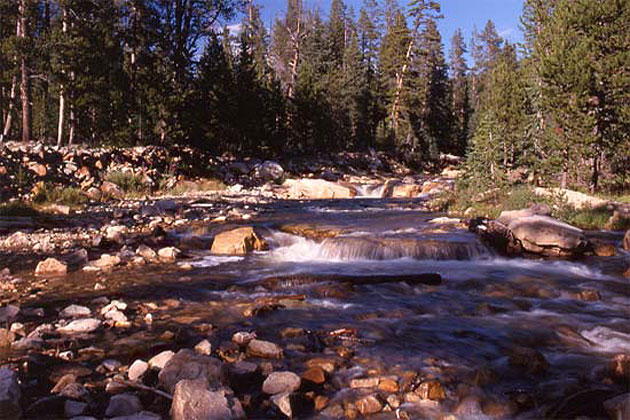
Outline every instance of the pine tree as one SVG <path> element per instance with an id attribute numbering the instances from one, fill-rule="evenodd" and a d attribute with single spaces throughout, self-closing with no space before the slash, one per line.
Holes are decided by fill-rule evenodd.
<path id="1" fill-rule="evenodd" d="M 467 52 L 465 43 L 461 29 L 458 28 L 451 39 L 450 63 L 451 79 L 451 105 L 453 114 L 452 125 L 452 142 L 450 151 L 459 155 L 463 155 L 466 149 L 469 134 L 470 104 L 468 80 L 468 67 L 464 56 Z"/>

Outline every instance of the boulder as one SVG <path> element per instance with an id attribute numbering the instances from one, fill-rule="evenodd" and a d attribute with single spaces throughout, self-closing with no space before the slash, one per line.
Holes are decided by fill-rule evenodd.
<path id="1" fill-rule="evenodd" d="M 267 394 L 273 395 L 281 393 L 289 393 L 299 390 L 301 383 L 301 378 L 296 374 L 289 371 L 285 371 L 281 372 L 273 372 L 264 380 L 262 387 L 263 392 Z"/>
<path id="2" fill-rule="evenodd" d="M 86 318 L 73 321 L 64 326 L 57 329 L 57 331 L 67 334 L 76 334 L 89 333 L 94 331 L 100 327 L 101 323 L 98 319 L 90 318 Z"/>
<path id="3" fill-rule="evenodd" d="M 125 194 L 123 190 L 117 185 L 113 183 L 108 181 L 104 181 L 102 184 L 100 189 L 103 195 L 114 198 L 123 198 Z"/>
<path id="4" fill-rule="evenodd" d="M 285 181 L 285 185 L 289 187 L 289 197 L 293 199 L 343 199 L 352 198 L 358 194 L 355 188 L 328 181 L 321 179 L 308 179 L 304 178 L 302 179 Z"/>
<path id="5" fill-rule="evenodd" d="M 149 367 L 149 364 L 143 360 L 137 359 L 130 366 L 128 372 L 128 376 L 131 381 L 137 381 L 145 374 Z"/>
<path id="6" fill-rule="evenodd" d="M 243 255 L 253 250 L 261 251 L 269 249 L 268 243 L 257 235 L 253 227 L 243 227 L 228 231 L 223 232 L 215 236 L 211 249 L 211 252 L 216 254 L 237 255 Z"/>
<path id="7" fill-rule="evenodd" d="M 368 395 L 363 397 L 356 401 L 356 406 L 360 413 L 364 415 L 368 415 L 377 413 L 381 411 L 383 407 L 383 405 L 376 395 Z"/>
<path id="8" fill-rule="evenodd" d="M 544 204 L 536 204 L 526 209 L 514 210 L 510 210 L 502 211 L 500 215 L 496 220 L 506 226 L 507 226 L 512 222 L 520 218 L 534 216 L 538 215 L 543 216 L 551 216 L 551 209 L 548 205 Z"/>
<path id="9" fill-rule="evenodd" d="M 140 256 L 149 261 L 152 261 L 157 259 L 158 258 L 158 254 L 151 248 L 146 245 L 142 244 L 136 249 L 136 254 Z"/>
<path id="10" fill-rule="evenodd" d="M 68 267 L 65 263 L 58 260 L 54 258 L 48 258 L 38 263 L 37 268 L 36 266 L 35 274 L 40 275 L 66 275 Z"/>
<path id="11" fill-rule="evenodd" d="M 197 379 L 191 380 L 187 379 L 178 382 L 175 388 L 170 413 L 172 420 L 187 420 L 191 419 L 200 420 L 224 420 L 240 418 L 244 417 L 244 413 L 239 401 L 233 397 L 230 391 L 226 389 L 221 389 L 214 391 L 208 390 L 208 383 L 203 379 Z"/>
<path id="12" fill-rule="evenodd" d="M 221 361 L 212 357 L 198 354 L 188 349 L 183 349 L 179 351 L 168 361 L 160 372 L 158 377 L 160 385 L 170 393 L 174 392 L 176 384 L 180 381 L 186 379 L 193 380 L 198 379 L 202 379 L 212 384 L 218 383 L 221 375 Z"/>
<path id="13" fill-rule="evenodd" d="M 21 410 L 19 404 L 21 396 L 21 392 L 16 372 L 7 368 L 0 368 L 0 420 L 18 420 L 21 416 Z"/>
<path id="14" fill-rule="evenodd" d="M 160 260 L 166 262 L 170 262 L 175 261 L 181 252 L 180 250 L 174 247 L 167 247 L 159 249 L 157 253 Z"/>
<path id="15" fill-rule="evenodd" d="M 102 254 L 99 259 L 91 262 L 91 266 L 99 268 L 111 268 L 121 263 L 120 257 L 114 255 L 114 256 L 107 254 Z"/>
<path id="16" fill-rule="evenodd" d="M 281 181 L 284 175 L 284 171 L 283 167 L 279 164 L 275 162 L 271 161 L 266 161 L 256 168 L 256 176 L 266 181 Z"/>
<path id="17" fill-rule="evenodd" d="M 153 357 L 148 361 L 148 366 L 153 369 L 163 369 L 170 359 L 174 356 L 174 352 L 169 350 L 165 350 Z"/>
<path id="18" fill-rule="evenodd" d="M 391 197 L 396 198 L 406 198 L 417 197 L 421 194 L 422 190 L 421 186 L 414 184 L 399 184 L 393 186 L 391 193 Z"/>
<path id="19" fill-rule="evenodd" d="M 65 318 L 87 317 L 91 314 L 91 310 L 87 307 L 74 304 L 71 304 L 63 309 L 60 313 L 60 317 Z"/>
<path id="20" fill-rule="evenodd" d="M 588 249 L 589 243 L 585 236 L 583 231 L 572 226 L 549 217 L 535 215 L 514 220 L 507 226 L 516 240 L 520 243 L 524 250 L 532 253 L 550 256 L 562 256 L 567 257 L 581 255 Z"/>

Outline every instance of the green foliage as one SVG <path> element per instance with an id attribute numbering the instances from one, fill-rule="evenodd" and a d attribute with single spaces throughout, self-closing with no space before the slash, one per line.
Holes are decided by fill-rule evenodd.
<path id="1" fill-rule="evenodd" d="M 114 183 L 118 186 L 127 194 L 142 194 L 150 192 L 150 188 L 144 183 L 142 175 L 133 173 L 128 171 L 112 171 L 105 174 L 104 180 Z"/>
<path id="2" fill-rule="evenodd" d="M 73 207 L 79 207 L 87 202 L 87 198 L 80 189 L 72 187 L 59 187 L 45 182 L 37 191 L 37 192 L 33 198 L 33 202 L 39 204 L 56 204 L 65 205 Z"/>

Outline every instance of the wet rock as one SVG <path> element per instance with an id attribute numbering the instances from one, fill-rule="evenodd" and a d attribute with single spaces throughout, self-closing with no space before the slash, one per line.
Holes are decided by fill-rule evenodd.
<path id="1" fill-rule="evenodd" d="M 238 345 L 247 345 L 248 343 L 256 338 L 256 333 L 254 332 L 250 332 L 240 331 L 235 333 L 232 337 L 232 342 L 233 342 Z"/>
<path id="2" fill-rule="evenodd" d="M 593 244 L 593 251 L 596 256 L 605 257 L 611 257 L 616 255 L 616 249 L 614 245 L 609 243 L 595 242 Z"/>
<path id="3" fill-rule="evenodd" d="M 21 416 L 21 411 L 19 403 L 21 396 L 21 392 L 16 372 L 8 368 L 1 367 L 0 370 L 0 420 L 18 420 Z"/>
<path id="4" fill-rule="evenodd" d="M 383 406 L 381 402 L 376 395 L 372 394 L 373 395 L 368 395 L 357 400 L 355 404 L 359 412 L 364 415 L 374 414 L 379 412 L 382 410 Z"/>
<path id="5" fill-rule="evenodd" d="M 604 408 L 612 420 L 613 419 L 617 420 L 630 419 L 630 393 L 626 393 L 617 396 L 613 398 L 606 400 L 603 404 Z"/>
<path id="6" fill-rule="evenodd" d="M 78 249 L 65 257 L 65 259 L 70 266 L 80 266 L 86 264 L 88 261 L 88 254 L 87 250 L 83 249 Z"/>
<path id="7" fill-rule="evenodd" d="M 310 368 L 318 367 L 328 374 L 332 374 L 335 370 L 337 365 L 336 361 L 332 359 L 322 358 L 315 358 L 307 360 L 306 365 Z"/>
<path id="8" fill-rule="evenodd" d="M 231 405 L 227 397 L 230 393 L 223 389 L 211 392 L 208 388 L 208 383 L 203 379 L 197 379 L 195 380 L 183 380 L 177 383 L 174 391 L 170 414 L 172 420 L 188 420 L 192 419 L 215 420 L 225 420 L 239 418 L 243 416 L 242 408 L 236 399 Z"/>
<path id="9" fill-rule="evenodd" d="M 616 380 L 620 382 L 630 382 L 630 354 L 617 354 L 610 362 L 608 368 L 610 375 Z"/>
<path id="10" fill-rule="evenodd" d="M 284 392 L 272 396 L 270 399 L 272 403 L 276 406 L 278 410 L 288 418 L 293 418 L 293 408 L 291 402 L 291 396 L 290 392 Z"/>
<path id="11" fill-rule="evenodd" d="M 262 163 L 262 164 L 255 168 L 255 176 L 262 179 L 266 181 L 274 181 L 278 182 L 281 181 L 284 176 L 284 170 L 282 166 L 278 163 L 273 161 L 266 161 Z"/>
<path id="12" fill-rule="evenodd" d="M 238 392 L 245 392 L 249 390 L 258 390 L 262 381 L 262 377 L 257 365 L 254 363 L 243 361 L 238 361 L 234 363 L 227 363 L 223 365 L 223 374 L 231 388 Z"/>
<path id="13" fill-rule="evenodd" d="M 74 382 L 65 386 L 59 393 L 60 396 L 68 398 L 77 400 L 86 398 L 89 394 L 86 388 L 81 384 Z"/>
<path id="14" fill-rule="evenodd" d="M 174 247 L 167 247 L 159 249 L 157 253 L 160 260 L 166 262 L 171 262 L 175 261 L 181 252 L 180 250 Z"/>
<path id="15" fill-rule="evenodd" d="M 391 378 L 387 377 L 385 378 L 380 378 L 378 389 L 381 391 L 389 393 L 395 393 L 399 391 L 399 386 L 397 381 L 396 378 Z"/>
<path id="16" fill-rule="evenodd" d="M 139 412 L 143 408 L 138 397 L 132 394 L 119 394 L 111 397 L 110 401 L 107 407 L 105 414 L 108 417 L 124 416 L 128 416 L 133 415 Z"/>
<path id="17" fill-rule="evenodd" d="M 160 200 L 156 201 L 153 205 L 153 208 L 156 210 L 158 214 L 167 213 L 172 213 L 177 211 L 179 207 L 179 205 L 176 201 L 172 200 L 164 199 L 165 200 Z"/>
<path id="18" fill-rule="evenodd" d="M 396 198 L 403 198 L 418 197 L 422 191 L 422 187 L 418 185 L 412 184 L 398 184 L 394 185 L 391 191 L 391 197 Z"/>
<path id="19" fill-rule="evenodd" d="M 9 249 L 17 249 L 26 248 L 31 246 L 31 241 L 29 237 L 24 233 L 19 231 L 12 234 L 5 239 L 3 243 L 3 247 Z"/>
<path id="20" fill-rule="evenodd" d="M 60 313 L 60 317 L 65 318 L 87 317 L 91 314 L 91 310 L 87 307 L 74 304 L 72 304 L 64 308 Z"/>
<path id="21" fill-rule="evenodd" d="M 267 358 L 274 359 L 279 359 L 283 357 L 283 351 L 281 347 L 274 343 L 262 340 L 254 339 L 249 342 L 247 346 L 247 352 L 250 356 L 255 357 Z"/>
<path id="22" fill-rule="evenodd" d="M 427 399 L 431 400 L 438 401 L 442 400 L 446 398 L 446 394 L 444 389 L 439 381 L 435 380 L 428 381 L 422 382 L 414 392 L 421 398 L 426 400 Z"/>
<path id="23" fill-rule="evenodd" d="M 157 369 L 161 370 L 171 359 L 175 354 L 173 351 L 167 350 L 158 354 L 151 358 L 148 362 L 148 366 L 152 369 Z"/>
<path id="24" fill-rule="evenodd" d="M 302 375 L 302 380 L 310 382 L 317 385 L 323 384 L 326 380 L 325 374 L 322 368 L 318 367 L 312 367 L 305 371 Z"/>
<path id="25" fill-rule="evenodd" d="M 17 316 L 20 312 L 20 308 L 14 305 L 6 305 L 8 306 L 0 307 L 0 324 L 6 324 L 10 322 L 17 317 Z"/>
<path id="26" fill-rule="evenodd" d="M 623 239 L 623 249 L 630 251 L 630 229 L 628 229 Z"/>
<path id="27" fill-rule="evenodd" d="M 508 361 L 510 365 L 526 370 L 528 373 L 536 375 L 546 372 L 549 368 L 549 364 L 545 357 L 541 353 L 534 349 L 520 346 L 517 346 L 510 349 Z"/>
<path id="28" fill-rule="evenodd" d="M 536 204 L 526 209 L 514 210 L 510 210 L 502 211 L 497 220 L 500 223 L 507 226 L 512 222 L 518 219 L 525 217 L 529 217 L 538 215 L 541 216 L 551 216 L 551 209 L 548 205 L 544 204 Z"/>
<path id="29" fill-rule="evenodd" d="M 143 244 L 136 249 L 136 254 L 137 254 L 147 260 L 150 261 L 156 260 L 158 258 L 158 254 L 151 248 Z"/>
<path id="30" fill-rule="evenodd" d="M 130 366 L 128 372 L 128 376 L 131 381 L 137 381 L 145 374 L 149 367 L 149 365 L 147 362 L 138 359 L 133 362 Z"/>
<path id="31" fill-rule="evenodd" d="M 350 388 L 356 389 L 359 388 L 374 388 L 378 387 L 380 380 L 378 377 L 370 377 L 368 378 L 356 378 L 351 380 L 349 384 Z"/>
<path id="32" fill-rule="evenodd" d="M 66 275 L 68 268 L 66 264 L 54 258 L 48 258 L 43 261 L 39 262 L 35 270 L 35 274 L 40 275 Z"/>
<path id="33" fill-rule="evenodd" d="M 354 197 L 357 193 L 354 187 L 346 186 L 320 179 L 310 179 L 304 178 L 302 179 L 285 181 L 284 185 L 289 187 L 289 196 L 293 199 L 345 199 Z"/>
<path id="34" fill-rule="evenodd" d="M 211 357 L 198 354 L 188 349 L 182 349 L 175 354 L 166 364 L 160 372 L 158 377 L 160 385 L 170 393 L 174 391 L 176 383 L 184 379 L 203 379 L 211 383 L 215 383 L 219 381 L 221 369 L 221 362 L 217 359 Z"/>
<path id="35" fill-rule="evenodd" d="M 55 386 L 51 389 L 51 393 L 59 393 L 61 392 L 69 385 L 76 383 L 77 377 L 74 373 L 69 373 L 64 375 L 56 382 Z"/>
<path id="36" fill-rule="evenodd" d="M 71 400 L 66 400 L 64 404 L 64 411 L 67 418 L 70 418 L 82 415 L 86 411 L 88 404 L 83 402 Z"/>
<path id="37" fill-rule="evenodd" d="M 60 332 L 66 334 L 70 334 L 89 333 L 94 331 L 100 327 L 101 323 L 99 320 L 92 318 L 84 318 L 82 319 L 75 320 L 64 326 L 57 329 Z"/>
<path id="38" fill-rule="evenodd" d="M 583 301 L 592 302 L 601 300 L 601 296 L 598 290 L 594 289 L 586 289 L 576 293 L 575 296 L 578 299 Z"/>
<path id="39" fill-rule="evenodd" d="M 113 242 L 123 243 L 125 235 L 128 233 L 128 228 L 125 226 L 114 225 L 116 226 L 108 226 L 105 231 L 105 238 Z"/>
<path id="40" fill-rule="evenodd" d="M 267 376 L 267 377 L 263 383 L 262 389 L 264 393 L 272 395 L 286 392 L 290 393 L 298 390 L 301 384 L 301 378 L 296 374 L 289 371 L 283 371 L 281 372 L 274 372 Z"/>
<path id="41" fill-rule="evenodd" d="M 237 255 L 243 255 L 254 250 L 261 251 L 269 249 L 268 243 L 257 235 L 253 227 L 243 227 L 221 233 L 215 236 L 211 249 L 211 252 L 216 254 Z"/>
<path id="42" fill-rule="evenodd" d="M 0 348 L 7 347 L 8 347 L 12 344 L 15 339 L 15 334 L 11 331 L 8 330 L 4 328 L 0 328 Z"/>
<path id="43" fill-rule="evenodd" d="M 206 339 L 205 339 L 201 341 L 196 345 L 195 344 L 194 350 L 198 353 L 204 355 L 210 355 L 212 352 L 212 346 L 210 342 Z"/>

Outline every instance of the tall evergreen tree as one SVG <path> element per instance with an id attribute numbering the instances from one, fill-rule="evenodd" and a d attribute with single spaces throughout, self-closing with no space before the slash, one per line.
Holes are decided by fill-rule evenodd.
<path id="1" fill-rule="evenodd" d="M 450 61 L 451 83 L 451 105 L 453 114 L 452 125 L 452 142 L 449 148 L 451 152 L 461 155 L 465 152 L 469 134 L 470 104 L 468 78 L 468 67 L 464 56 L 467 52 L 465 43 L 461 29 L 458 28 L 451 39 Z"/>

